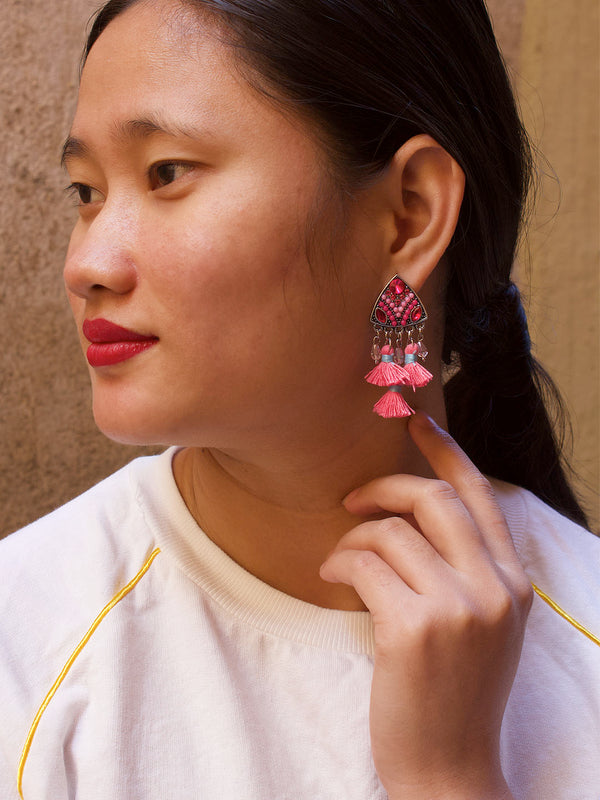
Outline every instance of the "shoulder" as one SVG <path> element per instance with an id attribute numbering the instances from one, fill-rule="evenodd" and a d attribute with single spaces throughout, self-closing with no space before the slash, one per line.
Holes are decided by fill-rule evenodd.
<path id="1" fill-rule="evenodd" d="M 522 564 L 533 584 L 579 622 L 600 636 L 600 538 L 563 516 L 527 490 L 494 480 L 493 483 L 497 498 L 505 514 Z"/>
<path id="2" fill-rule="evenodd" d="M 41 519 L 10 535 L 0 542 L 0 602 L 5 602 L 7 587 L 18 583 L 21 595 L 24 589 L 34 592 L 42 583 L 47 585 L 49 594 L 61 583 L 76 586 L 87 571 L 94 572 L 97 565 L 104 566 L 108 559 L 112 564 L 136 545 L 138 538 L 142 547 L 151 537 L 150 528 L 145 519 L 144 495 L 152 491 L 152 485 L 157 479 L 157 467 L 161 457 L 148 457 L 135 460 L 82 494 Z"/>
<path id="3" fill-rule="evenodd" d="M 72 616 L 88 599 L 92 604 L 116 588 L 138 563 L 155 546 L 158 510 L 161 505 L 161 487 L 165 475 L 170 474 L 171 455 L 168 451 L 162 455 L 136 459 L 89 490 L 41 519 L 10 535 L 0 542 L 0 610 L 10 610 L 9 618 L 15 618 L 18 613 L 47 614 L 59 603 L 61 611 L 66 604 Z M 8 621 L 3 617 L 0 632 Z"/>
<path id="4" fill-rule="evenodd" d="M 531 572 L 532 580 L 552 580 L 555 584 L 558 575 L 570 584 L 572 577 L 576 577 L 578 585 L 589 580 L 593 586 L 597 586 L 600 566 L 600 538 L 573 522 L 550 507 L 529 491 L 497 480 L 492 480 L 497 499 L 507 519 L 515 545 L 524 567 Z"/>
<path id="5" fill-rule="evenodd" d="M 137 459 L 70 502 L 0 542 L 0 701 L 6 726 L 5 732 L 22 738 L 24 731 L 19 729 L 23 718 L 31 719 L 37 705 L 54 680 L 68 653 L 111 598 L 139 571 L 155 548 L 155 525 L 145 500 L 159 492 L 161 470 L 165 468 L 166 455 Z"/>
<path id="6" fill-rule="evenodd" d="M 527 490 L 492 480 L 497 497 L 506 517 L 522 564 L 536 591 L 527 623 L 519 665 L 505 712 L 502 730 L 502 750 L 505 775 L 516 796 L 598 798 L 600 783 L 600 743 L 597 734 L 600 717 L 600 684 L 597 680 L 600 664 L 600 539 L 552 509 Z"/>

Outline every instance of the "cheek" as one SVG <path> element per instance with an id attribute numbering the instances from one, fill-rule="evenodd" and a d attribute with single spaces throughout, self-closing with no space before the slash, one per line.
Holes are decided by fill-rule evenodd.
<path id="1" fill-rule="evenodd" d="M 298 297 L 314 291 L 309 267 L 304 251 L 305 238 L 302 226 L 293 215 L 277 214 L 273 208 L 257 205 L 253 206 L 214 208 L 210 212 L 188 214 L 166 225 L 162 220 L 160 241 L 148 230 L 154 264 L 158 267 L 157 286 L 160 302 L 174 314 L 182 315 L 202 328 L 209 327 L 216 338 L 220 329 L 244 327 L 246 337 L 257 327 L 277 326 L 288 317 Z"/>

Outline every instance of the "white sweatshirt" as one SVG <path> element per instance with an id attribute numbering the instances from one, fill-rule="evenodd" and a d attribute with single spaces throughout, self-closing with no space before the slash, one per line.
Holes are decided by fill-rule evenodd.
<path id="1" fill-rule="evenodd" d="M 319 608 L 283 594 L 250 575 L 211 542 L 190 516 L 172 477 L 173 448 L 161 456 L 138 459 L 80 497 L 0 543 L 0 800 L 16 800 L 20 781 L 24 800 L 382 800 L 386 797 L 373 766 L 369 744 L 368 717 L 373 645 L 370 614 Z M 517 800 L 600 800 L 600 647 L 536 595 L 528 624 L 521 661 L 502 727 L 502 758 L 506 777 Z M 600 635 L 600 541 L 519 488 L 493 482 L 524 566 L 533 582 L 590 632 Z"/>

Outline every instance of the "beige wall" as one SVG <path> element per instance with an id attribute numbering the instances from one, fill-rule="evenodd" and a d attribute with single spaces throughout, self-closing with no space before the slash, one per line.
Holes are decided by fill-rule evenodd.
<path id="1" fill-rule="evenodd" d="M 11 531 L 64 502 L 140 452 L 111 443 L 95 430 L 91 417 L 87 375 L 61 286 L 60 273 L 73 212 L 62 192 L 66 180 L 57 165 L 57 155 L 69 125 L 75 98 L 78 61 L 84 26 L 96 3 L 91 0 L 27 0 L 3 0 L 3 24 L 0 30 L 0 118 L 4 187 L 0 200 L 0 535 Z M 555 0 L 493 0 L 492 7 L 496 28 L 508 60 L 523 73 L 519 85 L 527 119 L 534 122 L 535 136 L 561 178 L 563 195 L 562 207 L 556 212 L 556 186 L 548 182 L 531 241 L 532 265 L 529 279 L 521 267 L 521 282 L 534 298 L 532 324 L 537 350 L 566 393 L 574 416 L 576 464 L 590 485 L 582 490 L 598 521 L 598 238 L 597 79 L 596 0 L 569 4 Z"/>
<path id="2" fill-rule="evenodd" d="M 600 338 L 599 223 L 600 144 L 599 139 L 600 89 L 599 50 L 600 6 L 596 0 L 580 0 L 571 4 L 558 0 L 527 0 L 523 17 L 519 64 L 519 86 L 524 119 L 532 137 L 546 158 L 537 211 L 529 237 L 530 270 L 519 269 L 521 283 L 530 297 L 531 330 L 538 355 L 556 381 L 568 403 L 572 421 L 575 446 L 573 463 L 580 476 L 581 492 L 595 526 L 599 531 L 600 447 L 600 376 L 599 353 Z"/>

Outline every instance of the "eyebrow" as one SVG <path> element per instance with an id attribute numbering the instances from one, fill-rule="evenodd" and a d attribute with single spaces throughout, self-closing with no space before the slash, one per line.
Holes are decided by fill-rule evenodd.
<path id="1" fill-rule="evenodd" d="M 172 137 L 183 137 L 194 140 L 210 135 L 207 131 L 189 125 L 168 123 L 163 120 L 157 115 L 150 115 L 115 124 L 111 137 L 118 143 L 128 143 L 147 139 L 159 135 L 164 135 Z M 62 149 L 60 163 L 64 168 L 71 160 L 83 159 L 90 156 L 90 149 L 83 140 L 70 135 L 66 140 Z"/>

